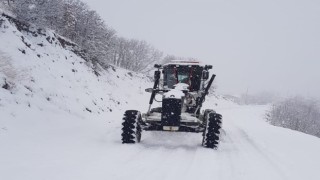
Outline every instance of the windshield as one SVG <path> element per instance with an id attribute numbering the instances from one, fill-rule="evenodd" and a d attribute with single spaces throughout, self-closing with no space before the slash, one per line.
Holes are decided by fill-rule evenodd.
<path id="1" fill-rule="evenodd" d="M 183 83 L 191 85 L 190 84 L 190 78 L 191 72 L 191 68 L 187 67 L 178 67 L 177 70 L 178 83 Z"/>
<path id="2" fill-rule="evenodd" d="M 190 84 L 190 79 L 191 67 L 183 66 L 178 67 L 172 66 L 171 66 L 164 69 L 164 78 L 165 84 L 168 88 L 173 89 L 175 84 L 179 83 L 183 83 L 191 85 Z"/>
<path id="3" fill-rule="evenodd" d="M 175 84 L 180 83 L 184 83 L 189 85 L 189 90 L 192 91 L 196 91 L 200 89 L 201 76 L 203 68 L 198 66 L 181 66 L 171 65 L 165 67 L 163 72 L 164 74 L 164 86 L 165 86 L 170 89 L 173 89 Z"/>

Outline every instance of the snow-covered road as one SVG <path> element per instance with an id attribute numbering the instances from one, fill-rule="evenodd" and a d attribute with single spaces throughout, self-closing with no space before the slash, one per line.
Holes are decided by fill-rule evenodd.
<path id="1" fill-rule="evenodd" d="M 218 111 L 224 115 L 224 128 L 225 132 L 219 149 L 215 151 L 201 147 L 201 134 L 157 132 L 145 132 L 141 144 L 135 145 L 121 145 L 117 147 L 119 161 L 114 161 L 110 169 L 115 179 L 125 179 L 129 178 L 136 179 L 217 179 L 291 179 L 318 179 L 317 171 L 320 164 L 320 156 L 316 154 L 320 151 L 320 143 L 318 138 L 313 137 L 269 125 L 262 119 L 266 109 L 266 106 L 239 106 L 235 107 L 218 109 Z M 119 174 L 119 169 L 123 172 Z"/>
<path id="2" fill-rule="evenodd" d="M 201 145 L 201 134 L 160 132 L 144 132 L 141 144 L 122 145 L 120 140 L 121 126 L 118 112 L 109 117 L 113 121 L 99 120 L 89 122 L 85 120 L 58 120 L 59 118 L 53 116 L 54 121 L 47 120 L 42 124 L 33 120 L 10 131 L 15 134 L 10 136 L 10 132 L 0 134 L 1 151 L 0 170 L 0 179 L 11 180 L 29 179 L 36 180 L 45 179 L 52 180 L 111 179 L 115 180 L 130 179 L 142 180 L 147 179 L 217 179 L 221 180 L 226 179 L 286 179 L 290 180 L 297 179 L 319 180 L 318 168 L 320 167 L 320 142 L 318 138 L 282 128 L 270 126 L 263 118 L 267 106 L 235 106 L 216 109 L 224 116 L 224 129 L 223 138 L 218 150 L 205 149 Z M 31 126 L 36 124 L 40 127 Z M 25 131 L 21 132 L 24 127 Z"/>

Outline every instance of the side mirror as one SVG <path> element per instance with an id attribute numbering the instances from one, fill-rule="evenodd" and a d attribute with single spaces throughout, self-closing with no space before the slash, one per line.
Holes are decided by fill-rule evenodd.
<path id="1" fill-rule="evenodd" d="M 147 92 L 152 93 L 153 89 L 154 88 L 148 88 L 144 90 L 146 91 L 144 92 Z"/>
<path id="2" fill-rule="evenodd" d="M 155 71 L 154 73 L 154 77 L 155 81 L 156 79 L 160 79 L 161 72 L 159 71 Z"/>
<path id="3" fill-rule="evenodd" d="M 209 79 L 209 72 L 207 71 L 203 71 L 202 75 L 202 79 L 205 80 Z"/>
<path id="4" fill-rule="evenodd" d="M 212 69 L 212 65 L 205 65 L 205 68 L 203 69 L 207 70 Z"/>
<path id="5" fill-rule="evenodd" d="M 155 68 L 161 69 L 160 68 L 163 66 L 159 64 L 155 64 L 154 67 Z"/>

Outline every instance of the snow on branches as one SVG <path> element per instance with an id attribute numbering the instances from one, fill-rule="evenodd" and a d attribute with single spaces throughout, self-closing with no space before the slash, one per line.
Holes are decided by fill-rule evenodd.
<path id="1" fill-rule="evenodd" d="M 307 99 L 300 97 L 293 97 L 295 98 L 290 98 L 281 102 L 273 104 L 270 110 L 266 115 L 269 122 L 274 125 L 283 127 L 302 132 L 319 137 L 320 137 L 320 110 L 319 105 L 317 101 Z"/>

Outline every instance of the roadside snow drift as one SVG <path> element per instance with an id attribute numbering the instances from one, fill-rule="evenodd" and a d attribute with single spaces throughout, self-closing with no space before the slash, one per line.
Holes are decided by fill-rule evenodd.
<path id="1" fill-rule="evenodd" d="M 121 145 L 121 121 L 124 110 L 131 109 L 146 110 L 149 96 L 143 89 L 151 86 L 150 80 L 145 76 L 110 66 L 106 71 L 86 60 L 84 54 L 71 42 L 49 30 L 41 30 L 18 23 L 7 17 L 1 16 L 0 21 L 0 156 L 0 180 L 89 180 L 103 180 L 110 179 L 115 180 L 130 179 L 134 180 L 161 179 L 182 179 L 186 180 L 205 179 L 231 180 L 238 179 L 258 179 L 275 180 L 279 179 L 298 180 L 304 179 L 313 180 L 319 179 L 320 155 L 320 142 L 318 138 L 289 130 L 272 126 L 266 123 L 263 116 L 268 106 L 240 106 L 220 97 L 207 98 L 206 107 L 215 109 L 224 116 L 223 131 L 219 149 L 214 150 L 201 147 L 202 134 L 159 132 L 143 132 L 141 144 Z"/>

